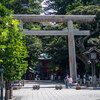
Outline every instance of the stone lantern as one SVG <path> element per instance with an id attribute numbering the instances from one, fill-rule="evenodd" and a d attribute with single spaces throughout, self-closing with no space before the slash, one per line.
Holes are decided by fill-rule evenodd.
<path id="1" fill-rule="evenodd" d="M 96 80 L 95 69 L 95 64 L 99 62 L 100 56 L 100 51 L 97 51 L 99 50 L 95 47 L 90 48 L 88 51 L 84 52 L 84 54 L 88 56 L 89 61 L 87 61 L 91 64 L 92 68 L 92 84 L 95 88 L 96 84 Z"/>

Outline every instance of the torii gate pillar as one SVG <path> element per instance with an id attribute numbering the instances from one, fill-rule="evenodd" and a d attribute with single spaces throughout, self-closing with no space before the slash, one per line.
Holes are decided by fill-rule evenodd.
<path id="1" fill-rule="evenodd" d="M 70 74 L 72 77 L 74 82 L 76 82 L 77 74 L 76 61 L 75 47 L 74 37 L 73 30 L 73 23 L 70 19 L 70 21 L 68 21 L 68 29 L 69 33 L 68 38 L 69 43 L 68 41 L 69 49 L 69 62 L 70 70 Z"/>

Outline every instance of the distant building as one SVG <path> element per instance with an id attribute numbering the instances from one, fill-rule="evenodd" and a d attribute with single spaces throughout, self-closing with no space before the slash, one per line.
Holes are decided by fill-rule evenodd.
<path id="1" fill-rule="evenodd" d="M 40 54 L 38 58 L 39 62 L 35 67 L 35 69 L 31 68 L 33 67 L 28 67 L 27 72 L 26 70 L 26 74 L 24 74 L 22 78 L 28 80 L 35 80 L 35 79 L 38 74 L 39 79 L 41 80 L 60 80 L 61 78 L 62 73 L 62 69 L 58 67 L 56 69 L 55 65 L 52 64 L 52 57 L 45 53 L 41 53 L 43 54 Z M 51 78 L 52 75 L 52 79 Z"/>
<path id="2" fill-rule="evenodd" d="M 53 64 L 52 64 L 51 68 L 49 65 L 53 62 L 50 61 L 52 61 L 52 57 L 51 57 L 47 54 L 46 53 L 42 53 L 41 55 L 40 53 L 39 59 L 38 57 L 40 64 L 39 68 L 40 66 L 39 70 L 40 68 L 40 79 L 43 80 L 51 80 L 51 76 L 53 76 L 53 79 L 52 80 L 60 79 L 61 75 L 62 72 L 60 68 L 59 67 L 57 71 Z"/>
<path id="3" fill-rule="evenodd" d="M 40 64 L 40 77 L 41 75 L 40 79 L 44 80 L 48 80 L 49 78 L 48 65 L 48 63 L 52 62 L 51 61 L 51 57 L 49 56 L 47 55 L 49 54 L 43 53 L 41 55 L 40 53 L 39 59 L 38 57 Z"/>

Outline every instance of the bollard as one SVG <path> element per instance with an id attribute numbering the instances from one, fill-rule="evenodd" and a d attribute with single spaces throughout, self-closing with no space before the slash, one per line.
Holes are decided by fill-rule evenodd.
<path id="1" fill-rule="evenodd" d="M 9 91 L 9 99 L 12 99 L 13 93 L 13 87 L 11 87 L 11 89 Z"/>

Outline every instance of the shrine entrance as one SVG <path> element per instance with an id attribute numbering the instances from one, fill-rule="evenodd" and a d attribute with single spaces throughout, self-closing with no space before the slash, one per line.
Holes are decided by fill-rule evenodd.
<path id="1" fill-rule="evenodd" d="M 26 30 L 24 29 L 23 33 L 27 35 L 36 35 L 41 36 L 46 35 L 44 36 L 48 35 L 52 36 L 53 35 L 68 35 L 68 40 L 69 56 L 69 62 L 70 74 L 72 77 L 74 82 L 76 82 L 77 76 L 77 71 L 76 60 L 75 45 L 74 36 L 77 35 L 90 35 L 90 32 L 88 31 L 83 30 L 81 31 L 78 29 L 74 29 L 73 24 L 73 22 L 77 23 L 90 22 L 94 21 L 96 16 L 94 15 L 31 15 L 19 14 L 15 14 L 14 17 L 14 19 L 18 19 L 21 20 L 21 27 L 23 30 L 23 22 L 61 22 L 66 23 L 67 21 L 68 25 L 68 30 L 56 31 L 43 31 L 45 30 L 38 31 L 34 31 Z"/>
<path id="2" fill-rule="evenodd" d="M 62 69 L 57 66 L 55 67 L 54 63 L 53 65 L 52 63 L 51 59 L 52 61 L 52 57 L 49 57 L 48 54 L 44 53 L 43 53 L 41 54 L 40 55 L 38 59 L 40 64 L 39 68 L 40 70 L 39 69 L 40 75 L 40 79 L 43 80 L 60 80 L 61 78 L 62 73 Z M 53 76 L 53 77 L 52 78 L 52 76 Z"/>

